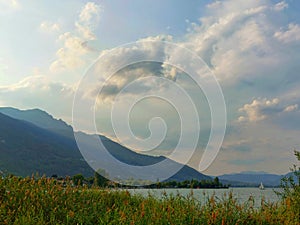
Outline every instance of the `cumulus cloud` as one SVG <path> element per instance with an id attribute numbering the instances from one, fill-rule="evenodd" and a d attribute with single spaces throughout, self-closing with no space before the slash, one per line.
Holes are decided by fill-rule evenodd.
<path id="1" fill-rule="evenodd" d="M 113 99 L 122 89 L 132 82 L 139 79 L 151 76 L 158 77 L 163 77 L 169 79 L 174 80 L 177 72 L 172 67 L 168 67 L 163 64 L 166 52 L 163 44 L 159 44 L 154 41 L 171 41 L 173 37 L 169 36 L 160 35 L 153 37 L 147 37 L 147 38 L 138 40 L 138 47 L 134 46 L 125 46 L 114 49 L 114 54 L 109 54 L 109 50 L 105 50 L 100 53 L 100 63 L 95 65 L 95 72 L 98 76 L 97 78 L 98 82 L 97 84 L 93 83 L 89 86 L 89 92 L 90 97 L 95 98 L 102 86 L 103 88 L 101 94 L 103 98 Z M 153 88 L 157 91 L 160 87 L 158 83 L 153 83 L 149 80 L 147 81 L 151 83 L 144 82 L 139 83 L 139 89 L 140 93 L 138 93 L 137 89 L 124 92 L 127 94 L 132 94 L 137 95 L 143 92 L 146 92 Z M 154 57 L 161 60 L 158 62 L 150 62 L 144 61 L 140 62 L 141 59 L 145 60 L 145 59 Z M 119 65 L 129 65 L 124 68 L 119 68 Z"/>
<path id="2" fill-rule="evenodd" d="M 260 121 L 266 119 L 268 115 L 263 112 L 266 110 L 270 110 L 275 109 L 279 102 L 279 99 L 276 98 L 269 100 L 265 98 L 263 99 L 254 99 L 251 104 L 246 104 L 241 108 L 238 110 L 241 112 L 243 112 L 247 115 L 243 116 L 240 116 L 238 119 L 239 122 L 250 121 L 248 122 L 253 122 Z"/>
<path id="3" fill-rule="evenodd" d="M 86 55 L 90 50 L 86 45 L 86 44 L 80 37 L 76 36 L 69 32 L 67 32 L 62 35 L 59 36 L 59 41 L 63 42 L 65 46 L 61 48 L 56 52 L 57 60 L 53 62 L 50 66 L 50 71 L 55 72 L 69 70 L 73 70 L 85 65 L 85 61 L 82 57 Z"/>
<path id="4" fill-rule="evenodd" d="M 258 98 L 260 99 L 255 99 L 249 104 L 245 104 L 243 107 L 239 108 L 239 112 L 247 115 L 241 116 L 238 119 L 239 122 L 256 122 L 261 121 L 268 118 L 275 117 L 278 119 L 279 117 L 283 118 L 285 113 L 291 112 L 295 112 L 298 108 L 298 104 L 287 105 L 282 101 L 281 101 L 277 98 L 272 99 L 262 98 Z M 287 116 L 285 119 L 289 119 Z"/>
<path id="5" fill-rule="evenodd" d="M 56 73 L 62 72 L 68 70 L 74 70 L 86 65 L 86 56 L 94 50 L 88 47 L 88 42 L 96 39 L 96 35 L 94 33 L 95 28 L 98 23 L 101 10 L 101 6 L 93 2 L 88 2 L 82 9 L 79 15 L 78 21 L 75 21 L 75 30 L 72 32 L 66 32 L 59 36 L 58 41 L 63 44 L 63 47 L 59 49 L 56 53 L 57 59 L 51 64 L 49 68 L 51 72 Z"/>
<path id="6" fill-rule="evenodd" d="M 79 18 L 80 22 L 86 23 L 90 23 L 93 17 L 96 17 L 96 19 L 99 19 L 99 13 L 101 12 L 102 8 L 102 7 L 94 2 L 88 2 L 83 8 L 80 13 Z"/>
<path id="7" fill-rule="evenodd" d="M 80 23 L 76 22 L 75 25 L 78 32 L 83 38 L 83 39 L 88 40 L 94 40 L 96 39 L 96 35 L 95 35 L 90 27 L 83 25 Z"/>
<path id="8" fill-rule="evenodd" d="M 187 36 L 187 41 L 182 44 L 198 53 L 204 60 L 216 75 L 220 81 L 233 83 L 244 79 L 249 80 L 253 80 L 257 78 L 269 79 L 273 76 L 283 77 L 287 72 L 288 65 L 295 65 L 295 59 L 299 57 L 299 51 L 295 51 L 291 54 L 295 46 L 288 45 L 299 40 L 299 24 L 290 24 L 288 30 L 284 31 L 279 31 L 282 26 L 282 21 L 275 19 L 282 13 L 280 9 L 285 9 L 288 5 L 284 2 L 273 4 L 269 1 L 257 1 L 247 0 L 240 4 L 235 1 L 228 0 L 226 1 L 217 1 L 207 6 L 208 10 L 205 17 L 200 18 L 200 23 L 193 23 L 192 29 Z M 278 40 L 287 44 L 284 49 L 278 42 Z M 278 75 L 279 68 L 284 68 L 287 70 Z"/>
<path id="9" fill-rule="evenodd" d="M 281 34 L 274 35 L 281 27 L 280 23 L 273 21 L 273 17 L 282 12 L 273 8 L 287 8 L 285 1 L 273 5 L 270 1 L 258 1 L 246 0 L 241 4 L 237 4 L 236 1 L 229 0 L 227 1 L 216 1 L 207 5 L 208 11 L 207 16 L 200 18 L 200 24 L 193 23 L 193 29 L 187 34 L 186 39 L 179 44 L 191 49 L 201 56 L 218 78 L 223 84 L 244 81 L 248 83 L 253 83 L 257 78 L 262 80 L 260 82 L 275 86 L 284 79 L 294 79 L 295 74 L 289 70 L 289 65 L 295 65 L 295 61 L 299 52 L 288 46 L 283 50 L 278 41 L 283 36 L 287 36 L 287 34 Z M 138 60 L 138 56 L 149 54 L 163 53 L 163 49 L 156 49 L 157 46 L 143 46 L 144 50 L 136 49 L 120 48 L 114 57 L 106 61 L 107 68 L 113 68 L 115 63 L 125 60 L 122 56 L 125 52 L 131 54 L 130 59 L 135 58 Z M 81 26 L 80 23 L 88 23 L 96 12 L 101 11 L 101 6 L 97 7 L 93 4 L 87 4 L 82 11 L 76 25 L 81 32 L 87 39 L 91 39 L 95 38 L 88 28 L 85 32 L 86 26 Z M 163 76 L 175 81 L 178 73 L 176 69 L 168 66 L 168 59 L 165 59 L 165 63 L 161 64 Z M 114 90 L 119 90 L 128 83 L 126 76 L 120 75 L 117 82 L 108 84 L 110 94 Z M 143 40 L 162 40 L 173 41 L 171 36 L 158 36 L 146 38 Z M 76 49 L 80 49 L 84 52 L 87 50 L 81 46 Z M 70 65 L 82 65 L 80 61 Z M 107 51 L 102 51 L 100 56 L 106 54 Z M 128 76 L 128 81 L 132 80 L 132 76 Z M 179 58 L 185 56 L 177 56 L 175 52 L 175 56 Z M 142 76 L 143 72 L 139 71 L 138 73 Z M 295 26 L 290 28 L 295 31 Z M 290 51 L 294 51 L 292 55 Z"/>
<path id="10" fill-rule="evenodd" d="M 217 1 L 207 6 L 208 10 L 203 17 L 199 19 L 200 22 L 191 23 L 190 31 L 178 44 L 188 48 L 197 53 L 208 65 L 218 78 L 227 95 L 229 117 L 234 118 L 234 125 L 240 128 L 244 127 L 246 122 L 258 136 L 275 124 L 275 120 L 281 119 L 286 121 L 288 112 L 292 113 L 296 110 L 294 105 L 299 103 L 281 98 L 285 92 L 289 92 L 290 88 L 299 86 L 298 77 L 298 59 L 300 55 L 294 40 L 286 42 L 282 46 L 283 38 L 279 38 L 288 30 L 283 30 L 281 26 L 289 26 L 279 19 L 287 7 L 286 3 L 274 4 L 268 0 L 260 1 L 246 0 L 239 4 L 234 0 Z M 102 94 L 106 97 L 111 99 L 132 81 L 140 77 L 156 74 L 177 82 L 179 71 L 168 64 L 169 59 L 163 58 L 165 50 L 153 45 L 148 45 L 141 48 L 119 48 L 113 57 L 104 62 L 105 66 L 102 75 L 108 71 L 113 71 L 117 62 L 125 62 L 130 59 L 137 60 L 148 55 L 157 55 L 164 60 L 163 64 L 150 67 L 147 63 L 141 68 L 130 67 L 121 71 L 105 84 Z M 228 147 L 234 152 L 242 152 L 241 157 L 245 156 L 245 152 L 253 152 L 257 154 L 253 149 L 268 146 L 267 141 L 263 140 L 255 146 L 256 138 L 249 140 L 250 134 L 241 129 L 238 137 L 246 141 L 242 143 L 236 143 Z M 94 97 L 108 77 L 99 77 L 98 83 L 88 87 L 90 97 Z M 155 89 L 161 90 L 157 84 L 149 83 L 131 93 L 127 92 L 128 95 L 138 94 Z M 265 126 L 263 131 L 254 131 L 262 120 Z M 184 56 L 175 53 L 171 56 L 177 58 L 186 63 Z M 149 39 L 164 40 L 160 35 Z M 237 140 L 237 132 L 234 132 L 233 139 Z M 100 56 L 106 54 L 108 50 L 102 52 Z M 128 58 L 124 58 L 124 53 L 128 54 Z M 259 96 L 268 96 L 268 98 L 259 98 Z M 171 36 L 166 39 L 173 41 Z M 292 26 L 289 30 L 295 30 Z M 241 109 L 236 112 L 237 107 Z"/>
<path id="11" fill-rule="evenodd" d="M 80 13 L 79 18 L 79 19 L 75 24 L 78 33 L 86 40 L 95 40 L 96 38 L 95 33 L 94 35 L 93 30 L 95 30 L 95 25 L 98 24 L 100 18 L 100 14 L 102 11 L 102 6 L 93 2 L 88 2 L 83 8 Z"/>

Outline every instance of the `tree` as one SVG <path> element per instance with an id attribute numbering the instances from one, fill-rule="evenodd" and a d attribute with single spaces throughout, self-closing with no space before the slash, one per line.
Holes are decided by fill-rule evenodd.
<path id="1" fill-rule="evenodd" d="M 74 185 L 79 186 L 77 185 L 82 185 L 85 178 L 84 177 L 82 174 L 77 174 L 76 176 L 75 174 L 72 178 L 72 182 L 73 180 Z"/>
<path id="2" fill-rule="evenodd" d="M 94 174 L 94 185 L 97 186 L 101 187 L 105 187 L 107 186 L 109 181 L 106 177 L 108 177 L 108 173 L 104 170 L 102 169 L 98 169 Z"/>
<path id="3" fill-rule="evenodd" d="M 213 182 L 214 182 L 215 187 L 219 187 L 220 185 L 219 178 L 217 177 L 215 177 Z"/>

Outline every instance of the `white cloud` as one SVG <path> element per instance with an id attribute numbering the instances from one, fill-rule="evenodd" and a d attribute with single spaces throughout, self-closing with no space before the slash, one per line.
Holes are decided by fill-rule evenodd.
<path id="1" fill-rule="evenodd" d="M 277 11 L 281 11 L 287 8 L 288 8 L 289 5 L 284 1 L 278 3 L 274 6 L 274 10 Z"/>
<path id="2" fill-rule="evenodd" d="M 77 31 L 85 40 L 95 40 L 96 38 L 95 34 L 93 32 L 94 28 L 95 30 L 95 25 L 99 23 L 100 14 L 102 11 L 102 6 L 93 2 L 88 2 L 82 9 L 79 16 L 79 19 L 75 24 Z"/>
<path id="3" fill-rule="evenodd" d="M 21 90 L 26 90 L 33 93 L 36 91 L 50 91 L 53 93 L 57 93 L 57 92 L 61 93 L 68 94 L 68 95 L 73 92 L 72 88 L 69 87 L 61 83 L 57 82 L 50 81 L 47 77 L 39 75 L 34 75 L 36 76 L 31 76 L 27 77 L 15 84 L 4 86 L 0 86 L 0 93 L 6 93 L 13 92 Z"/>
<path id="4" fill-rule="evenodd" d="M 274 34 L 274 35 L 276 38 L 284 43 L 299 42 L 300 40 L 300 26 L 297 24 L 290 23 L 286 31 L 279 31 Z"/>
<path id="5" fill-rule="evenodd" d="M 99 13 L 101 12 L 102 8 L 101 6 L 93 2 L 88 2 L 83 8 L 79 16 L 80 22 L 85 23 L 90 23 L 93 17 L 96 17 L 96 19 L 99 19 Z"/>
<path id="6" fill-rule="evenodd" d="M 72 101 L 75 90 L 75 87 L 66 85 L 60 82 L 51 81 L 47 76 L 30 76 L 25 78 L 19 82 L 11 85 L 4 86 L 0 86 L 0 101 L 2 106 L 8 106 L 27 109 L 28 107 L 33 108 L 40 108 L 45 110 L 57 116 L 58 117 L 66 119 L 67 122 L 71 122 L 70 110 L 72 106 Z"/>
<path id="7" fill-rule="evenodd" d="M 284 110 L 284 112 L 292 112 L 298 109 L 298 104 L 294 104 L 294 105 L 287 106 Z"/>
<path id="8" fill-rule="evenodd" d="M 87 47 L 85 45 L 83 40 L 79 37 L 73 35 L 69 32 L 67 32 L 62 35 L 59 36 L 59 41 L 63 42 L 64 44 L 64 49 L 67 50 L 71 51 L 72 54 L 79 55 L 83 55 L 87 53 L 88 51 Z"/>
<path id="9" fill-rule="evenodd" d="M 206 7 L 210 9 L 214 9 L 219 7 L 223 4 L 222 3 L 221 1 L 214 1 L 214 2 L 207 5 Z"/>
<path id="10" fill-rule="evenodd" d="M 82 39 L 89 40 L 95 40 L 96 38 L 96 36 L 90 28 L 90 27 L 83 25 L 77 22 L 76 21 L 75 25 L 79 34 L 84 38 Z"/>
<path id="11" fill-rule="evenodd" d="M 81 67 L 81 66 L 85 65 L 85 61 L 82 57 L 86 55 L 90 51 L 85 42 L 80 38 L 71 34 L 70 32 L 67 32 L 62 35 L 60 35 L 58 40 L 64 43 L 64 47 L 61 48 L 56 52 L 57 60 L 52 63 L 50 67 L 50 71 L 55 73 L 56 72 L 61 72 L 67 70 L 74 70 Z"/>
<path id="12" fill-rule="evenodd" d="M 279 100 L 278 98 L 270 99 L 270 100 L 266 98 L 258 98 L 260 99 L 255 99 L 249 104 L 245 104 L 243 107 L 239 108 L 239 112 L 243 113 L 246 115 L 238 117 L 238 122 L 254 122 L 261 121 L 268 118 L 276 118 L 277 121 L 279 117 L 280 118 L 285 120 L 289 120 L 288 116 L 285 116 L 284 113 L 295 112 L 298 108 L 298 104 L 294 104 L 288 105 L 284 104 L 284 102 Z M 284 100 L 287 101 L 287 99 Z"/>
<path id="13" fill-rule="evenodd" d="M 125 46 L 114 49 L 114 54 L 107 54 L 109 51 L 105 50 L 100 53 L 101 63 L 101 67 L 96 65 L 96 70 L 99 75 L 97 84 L 92 83 L 87 92 L 91 97 L 94 98 L 98 91 L 104 84 L 104 88 L 102 93 L 104 98 L 108 97 L 111 98 L 115 97 L 123 88 L 131 82 L 140 78 L 149 76 L 160 77 L 164 77 L 168 79 L 174 80 L 177 72 L 175 68 L 162 65 L 165 56 L 164 45 L 157 44 L 155 41 L 172 41 L 172 36 L 158 35 L 160 36 L 150 37 L 138 40 L 139 47 L 133 46 Z M 156 63 L 149 63 L 145 62 L 137 64 L 132 64 L 132 62 L 138 62 L 142 59 L 148 58 L 153 57 L 158 59 L 162 59 L 162 62 Z M 116 73 L 112 77 L 108 77 L 110 73 L 118 70 L 120 64 L 129 66 Z M 142 88 L 138 89 L 142 92 L 149 90 L 150 86 L 152 85 L 145 83 Z M 135 90 L 131 90 L 131 92 L 126 94 L 140 94 Z M 125 53 L 127 57 L 123 57 Z M 155 87 L 156 91 L 159 87 Z"/>
<path id="14" fill-rule="evenodd" d="M 299 25 L 295 24 L 290 24 L 288 30 L 284 32 L 278 31 L 282 25 L 282 21 L 278 18 L 283 12 L 274 10 L 275 5 L 268 1 L 259 1 L 247 0 L 242 3 L 231 0 L 216 2 L 209 6 L 205 17 L 200 18 L 200 24 L 193 23 L 192 29 L 187 36 L 187 41 L 182 44 L 199 54 L 216 75 L 219 80 L 224 83 L 227 82 L 233 83 L 245 79 L 249 81 L 254 80 L 257 78 L 271 79 L 271 76 L 280 77 L 288 73 L 289 65 L 295 64 L 295 59 L 299 57 L 299 51 L 296 51 L 292 43 L 299 40 Z M 287 44 L 284 49 L 278 42 L 279 40 Z M 286 7 L 284 3 L 280 3 L 275 7 Z"/>
<path id="15" fill-rule="evenodd" d="M 67 51 L 63 48 L 62 48 L 57 51 L 56 55 L 58 59 L 51 64 L 49 68 L 50 72 L 57 73 L 62 72 L 67 70 L 71 70 L 71 71 L 76 69 L 79 68 L 85 64 L 83 60 L 79 57 L 78 58 L 78 54 L 72 55 L 72 53 Z"/>
<path id="16" fill-rule="evenodd" d="M 239 122 L 246 122 L 244 121 L 255 122 L 260 121 L 266 119 L 268 115 L 264 112 L 264 110 L 269 109 L 274 109 L 278 104 L 280 99 L 276 98 L 269 100 L 265 98 L 263 99 L 254 99 L 251 104 L 246 104 L 241 108 L 238 110 L 241 112 L 243 112 L 247 115 L 243 116 L 240 116 L 238 119 Z"/>
<path id="17" fill-rule="evenodd" d="M 51 22 L 49 21 L 43 21 L 40 25 L 40 27 L 39 27 L 41 31 L 49 33 L 53 32 L 57 32 L 60 31 L 61 27 L 60 24 Z"/>
<path id="18" fill-rule="evenodd" d="M 101 6 L 96 4 L 92 2 L 88 2 L 83 8 L 79 15 L 79 20 L 74 23 L 76 29 L 72 32 L 66 32 L 58 37 L 58 41 L 64 44 L 56 53 L 57 58 L 50 66 L 50 72 L 56 73 L 60 73 L 66 71 L 73 71 L 85 65 L 89 62 L 86 58 L 89 54 L 94 52 L 88 46 L 88 42 L 97 38 L 94 32 L 95 27 L 98 22 L 101 10 Z"/>

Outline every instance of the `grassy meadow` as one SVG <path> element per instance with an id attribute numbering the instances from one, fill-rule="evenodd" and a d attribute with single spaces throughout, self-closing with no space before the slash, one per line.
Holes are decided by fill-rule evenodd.
<path id="1" fill-rule="evenodd" d="M 232 194 L 226 195 L 221 199 L 218 199 L 213 196 L 209 197 L 208 201 L 201 202 L 191 195 L 186 197 L 178 195 L 164 195 L 162 199 L 149 195 L 146 197 L 139 195 L 133 195 L 125 190 L 106 189 L 94 187 L 92 188 L 84 187 L 80 185 L 74 186 L 72 181 L 68 180 L 61 182 L 53 178 L 42 177 L 37 179 L 33 177 L 22 178 L 14 176 L 9 176 L 0 178 L 0 224 L 38 224 L 42 225 L 49 224 L 140 224 L 218 224 L 222 225 L 243 224 L 275 224 L 300 225 L 300 169 L 295 165 L 292 169 L 294 176 L 282 179 L 282 192 L 278 194 L 282 197 L 280 202 L 274 203 L 267 203 L 262 198 L 260 207 L 254 207 L 254 201 L 251 196 L 245 203 L 239 203 Z M 296 156 L 300 162 L 300 152 L 295 151 Z"/>
<path id="2" fill-rule="evenodd" d="M 127 191 L 95 188 L 73 187 L 69 181 L 66 186 L 59 183 L 54 179 L 42 177 L 38 179 L 30 178 L 21 178 L 12 176 L 0 179 L 0 224 L 93 224 L 300 224 L 299 217 L 299 205 L 289 196 L 283 197 L 282 201 L 275 204 L 268 204 L 262 200 L 260 208 L 253 208 L 253 199 L 250 198 L 248 201 L 242 204 L 238 203 L 233 195 L 224 196 L 222 200 L 217 200 L 212 196 L 204 205 L 192 196 L 184 197 L 179 195 L 173 196 L 165 196 L 159 200 L 152 196 L 144 197 L 137 195 L 132 195 Z"/>

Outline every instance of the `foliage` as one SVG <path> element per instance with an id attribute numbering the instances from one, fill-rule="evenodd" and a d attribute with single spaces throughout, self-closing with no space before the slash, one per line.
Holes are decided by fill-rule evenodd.
<path id="1" fill-rule="evenodd" d="M 294 214 L 296 219 L 295 222 L 299 223 L 300 224 L 300 176 L 300 166 L 294 165 L 293 164 L 293 168 L 291 168 L 292 175 L 283 178 L 282 181 L 281 186 L 283 190 L 282 192 L 277 192 L 277 194 L 281 196 L 283 201 L 286 202 L 286 210 Z M 294 153 L 298 160 L 299 162 L 300 160 L 300 152 L 295 150 Z"/>
<path id="2" fill-rule="evenodd" d="M 212 180 L 194 180 L 196 179 L 181 181 L 173 181 L 159 182 L 146 187 L 153 188 L 227 188 L 227 186 L 226 186 L 219 182 L 219 181 L 218 177 L 216 177 Z"/>
<path id="3" fill-rule="evenodd" d="M 94 173 L 94 178 L 93 182 L 94 186 L 103 187 L 108 187 L 109 183 L 109 180 L 104 176 L 108 176 L 105 172 L 105 170 L 98 170 L 98 171 Z"/>
<path id="4" fill-rule="evenodd" d="M 84 176 L 81 174 L 76 174 L 78 175 L 74 175 L 72 178 L 73 184 L 79 186 L 77 185 L 82 185 L 84 180 L 85 180 Z"/>
<path id="5" fill-rule="evenodd" d="M 226 195 L 220 200 L 213 196 L 205 202 L 201 203 L 191 195 L 186 197 L 178 195 L 164 195 L 163 198 L 157 198 L 153 196 L 143 197 L 139 195 L 132 195 L 126 190 L 90 188 L 79 186 L 73 186 L 71 180 L 60 180 L 44 177 L 37 179 L 33 177 L 29 178 L 12 177 L 0 178 L 0 224 L 116 224 L 223 224 L 297 224 L 295 214 L 287 210 L 289 206 L 287 201 L 280 204 L 268 204 L 263 201 L 260 208 L 253 208 L 253 198 L 250 198 L 245 204 L 240 204 L 232 194 Z"/>
<path id="6" fill-rule="evenodd" d="M 131 185 L 123 184 L 108 180 L 106 177 L 108 177 L 108 173 L 104 170 L 99 169 L 98 171 L 94 173 L 94 177 L 90 177 L 86 178 L 81 174 L 74 175 L 72 178 L 73 184 L 77 186 L 80 185 L 86 185 L 96 187 L 109 188 L 107 187 L 131 188 L 135 188 L 136 186 L 144 188 L 178 188 L 215 188 L 213 189 L 220 188 L 228 188 L 228 186 L 224 185 L 220 182 L 218 177 L 216 177 L 212 180 L 199 180 L 191 179 L 193 180 L 176 181 L 174 180 L 162 182 L 157 181 L 157 182 L 152 184 L 151 185 L 151 181 L 134 180 L 127 180 L 127 183 L 133 184 Z M 51 178 L 58 178 L 56 175 Z M 64 179 L 61 176 L 60 179 Z M 150 185 L 148 184 L 146 183 L 150 183 Z"/>

